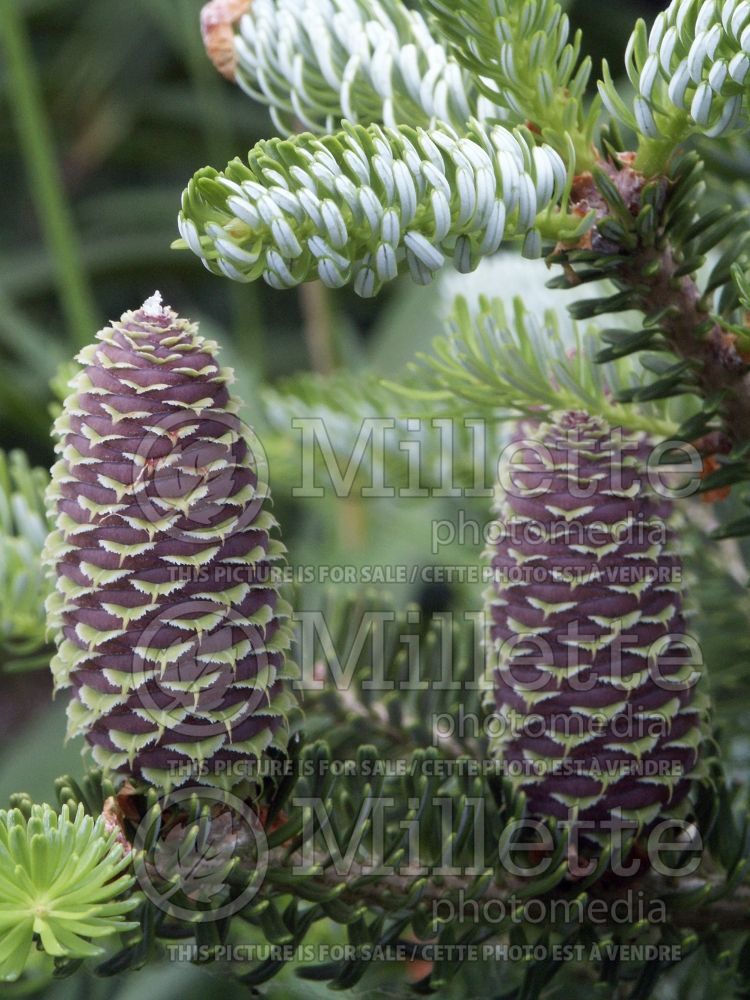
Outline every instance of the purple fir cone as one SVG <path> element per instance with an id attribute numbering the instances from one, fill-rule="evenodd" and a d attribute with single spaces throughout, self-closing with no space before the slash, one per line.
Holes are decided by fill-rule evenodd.
<path id="1" fill-rule="evenodd" d="M 601 419 L 576 411 L 553 414 L 547 422 L 528 426 L 506 455 L 496 495 L 494 534 L 489 553 L 494 578 L 487 593 L 489 702 L 493 707 L 491 749 L 502 761 L 503 772 L 526 796 L 528 813 L 541 818 L 579 819 L 581 832 L 600 837 L 610 820 L 641 829 L 684 801 L 697 767 L 705 703 L 694 658 L 686 654 L 681 638 L 687 636 L 681 598 L 682 563 L 676 550 L 673 503 L 651 487 L 645 467 L 650 451 L 645 435 L 616 431 Z"/>
<path id="2" fill-rule="evenodd" d="M 246 778 L 257 784 L 258 763 L 269 748 L 286 748 L 288 712 L 296 705 L 288 683 L 296 668 L 286 659 L 290 641 L 289 608 L 277 592 L 273 565 L 284 558 L 283 544 L 269 536 L 277 523 L 265 507 L 268 497 L 262 448 L 237 416 L 238 404 L 228 391 L 234 375 L 216 364 L 217 345 L 198 336 L 197 327 L 163 306 L 158 292 L 137 311 L 127 313 L 98 334 L 98 341 L 79 353 L 82 370 L 75 378 L 54 429 L 60 458 L 54 467 L 48 500 L 57 522 L 47 542 L 46 560 L 57 581 L 47 609 L 58 647 L 52 665 L 56 689 L 73 687 L 68 713 L 68 736 L 85 736 L 96 762 L 107 771 L 129 775 L 166 789 L 194 780 L 228 789 Z"/>

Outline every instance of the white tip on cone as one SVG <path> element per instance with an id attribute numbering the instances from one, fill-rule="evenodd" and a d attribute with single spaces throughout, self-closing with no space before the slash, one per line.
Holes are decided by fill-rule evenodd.
<path id="1" fill-rule="evenodd" d="M 161 317 L 168 311 L 166 307 L 162 306 L 162 297 L 160 291 L 156 291 L 142 304 L 141 311 L 145 314 L 154 317 Z"/>

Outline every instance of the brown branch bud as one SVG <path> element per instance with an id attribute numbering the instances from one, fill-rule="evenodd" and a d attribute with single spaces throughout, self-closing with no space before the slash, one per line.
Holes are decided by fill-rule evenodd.
<path id="1" fill-rule="evenodd" d="M 201 9 L 201 32 L 208 57 L 222 75 L 232 82 L 235 77 L 236 57 L 234 49 L 234 26 L 250 8 L 252 0 L 211 0 Z"/>

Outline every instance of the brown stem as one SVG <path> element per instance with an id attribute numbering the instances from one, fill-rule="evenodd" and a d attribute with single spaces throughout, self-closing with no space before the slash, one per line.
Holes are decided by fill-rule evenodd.
<path id="1" fill-rule="evenodd" d="M 691 276 L 674 277 L 677 266 L 671 251 L 668 249 L 639 257 L 634 263 L 623 268 L 622 278 L 634 286 L 643 284 L 642 267 L 659 255 L 661 267 L 640 298 L 644 312 L 651 313 L 667 308 L 672 310 L 660 325 L 670 345 L 679 358 L 692 362 L 695 366 L 697 382 L 704 397 L 723 394 L 724 398 L 721 408 L 727 437 L 734 443 L 746 442 L 750 437 L 750 375 L 747 371 L 747 362 L 738 354 L 733 337 L 716 324 L 703 336 L 698 336 L 696 332 L 709 318 L 696 283 Z"/>

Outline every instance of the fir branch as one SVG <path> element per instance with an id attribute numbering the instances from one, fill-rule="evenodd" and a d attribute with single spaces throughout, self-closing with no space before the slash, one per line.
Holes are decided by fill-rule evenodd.
<path id="1" fill-rule="evenodd" d="M 595 207 L 597 219 L 585 239 L 572 248 L 561 245 L 549 261 L 562 264 L 565 271 L 554 283 L 569 287 L 598 278 L 608 278 L 618 291 L 613 297 L 579 300 L 569 308 L 573 318 L 582 319 L 632 309 L 644 314 L 642 331 L 605 331 L 602 335 L 612 346 L 596 355 L 599 361 L 655 349 L 661 356 L 642 354 L 642 365 L 659 377 L 644 384 L 618 390 L 619 401 L 632 403 L 683 398 L 701 401 L 683 414 L 676 437 L 695 443 L 712 462 L 718 453 L 722 467 L 705 478 L 701 489 L 708 490 L 750 480 L 750 465 L 744 452 L 750 427 L 750 379 L 747 360 L 750 343 L 744 323 L 732 323 L 743 294 L 742 267 L 732 267 L 737 251 L 743 263 L 747 215 L 727 205 L 704 212 L 705 189 L 699 155 L 692 151 L 675 159 L 666 178 L 647 179 L 632 166 L 630 157 L 617 158 L 590 176 L 579 178 L 574 190 L 573 207 Z M 709 252 L 717 252 L 717 260 L 702 290 L 696 275 Z"/>
<path id="2" fill-rule="evenodd" d="M 464 732 L 456 720 L 461 711 L 473 714 L 477 720 L 482 716 L 481 697 L 484 687 L 484 660 L 476 654 L 481 631 L 479 623 L 474 634 L 465 621 L 455 622 L 452 615 L 437 615 L 427 623 L 416 604 L 394 613 L 390 621 L 378 616 L 391 601 L 370 594 L 343 602 L 327 601 L 322 617 L 330 626 L 331 648 L 339 652 L 339 658 L 350 666 L 357 638 L 364 631 L 374 644 L 365 643 L 347 684 L 321 684 L 321 690 L 305 691 L 306 723 L 308 740 L 316 734 L 327 738 L 333 749 L 372 741 L 382 758 L 411 755 L 421 747 L 431 746 L 443 758 L 481 761 L 486 756 L 486 742 L 477 725 L 473 733 Z M 318 677 L 327 677 L 326 659 L 331 650 L 321 641 L 320 657 L 315 664 Z M 451 685 L 433 686 L 429 681 L 443 676 L 450 665 Z M 382 636 L 385 655 L 381 656 L 374 646 L 376 634 Z M 415 667 L 419 666 L 419 681 L 415 683 Z M 444 728 L 449 718 L 454 724 Z M 376 613 L 368 622 L 367 614 Z"/>
<path id="3" fill-rule="evenodd" d="M 343 119 L 367 125 L 378 122 L 394 128 L 403 123 L 433 127 L 439 120 L 462 129 L 470 119 L 491 120 L 504 118 L 504 111 L 478 92 L 475 80 L 445 49 L 418 13 L 395 0 L 254 0 L 245 14 L 233 23 L 231 76 L 248 95 L 268 107 L 275 127 L 281 135 L 291 135 L 302 127 L 316 133 L 335 132 Z M 204 25 L 213 27 L 213 3 L 204 10 Z"/>
<path id="4" fill-rule="evenodd" d="M 564 338 L 563 329 L 556 315 L 548 310 L 543 322 L 527 312 L 521 300 L 515 299 L 514 317 L 509 321 L 501 301 L 482 298 L 478 310 L 473 310 L 460 296 L 456 301 L 446 335 L 433 341 L 434 353 L 430 356 L 420 355 L 420 362 L 413 367 L 420 377 L 412 381 L 420 387 L 401 386 L 403 394 L 443 402 L 458 397 L 477 407 L 516 418 L 520 414 L 534 417 L 557 410 L 584 408 L 591 414 L 601 416 L 613 425 L 670 437 L 678 427 L 678 422 L 659 404 L 628 408 L 617 403 L 613 394 L 634 382 L 635 374 L 628 359 L 613 360 L 604 365 L 596 365 L 597 339 L 592 333 L 585 334 L 574 324 L 571 338 Z"/>
<path id="5" fill-rule="evenodd" d="M 506 781 L 498 780 L 492 794 L 480 775 L 457 769 L 451 778 L 440 777 L 437 750 L 415 752 L 405 777 L 383 779 L 373 767 L 384 759 L 374 746 L 359 745 L 349 776 L 332 773 L 330 752 L 324 743 L 307 745 L 293 777 L 277 788 L 265 814 L 268 848 L 266 873 L 254 898 L 234 918 L 257 927 L 267 940 L 284 942 L 291 957 L 315 923 L 327 918 L 357 931 L 354 943 L 363 949 L 381 947 L 410 928 L 418 939 L 448 945 L 460 931 L 460 940 L 539 941 L 539 935 L 570 935 L 571 941 L 604 943 L 623 926 L 615 904 L 638 908 L 645 918 L 627 924 L 629 940 L 652 941 L 655 933 L 688 946 L 684 930 L 748 929 L 747 846 L 743 817 L 726 810 L 727 791 L 718 774 L 709 799 L 696 805 L 706 848 L 701 869 L 685 879 L 642 870 L 637 876 L 600 878 L 612 859 L 607 851 L 584 876 L 569 878 L 576 853 L 564 829 L 546 823 L 549 837 L 541 854 L 547 866 L 525 875 L 507 868 L 508 827 L 524 815 L 523 797 L 514 796 Z M 205 908 L 192 903 L 197 919 L 165 921 L 163 912 L 145 906 L 143 932 L 126 940 L 123 949 L 97 970 L 109 975 L 136 965 L 161 941 L 187 938 L 216 946 L 226 941 L 230 923 L 205 923 Z M 183 827 L 204 824 L 209 838 L 225 836 L 225 826 L 200 796 L 184 804 Z M 369 965 L 363 956 L 326 966 L 307 967 L 302 974 L 341 984 L 344 975 L 359 979 Z M 148 791 L 139 815 L 155 817 L 153 835 L 134 857 L 134 871 L 145 871 L 160 834 L 158 792 Z M 236 967 L 235 976 L 254 986 L 277 974 L 287 958 Z M 253 865 L 237 864 L 227 873 L 230 898 L 239 898 L 254 880 Z M 433 989 L 455 974 L 461 963 L 450 959 L 432 972 Z M 309 812 L 310 802 L 323 803 L 333 842 Z M 64 778 L 58 785 L 64 802 L 74 796 L 74 782 Z M 374 815 L 385 805 L 383 837 L 375 833 Z M 179 888 L 169 898 L 187 906 L 190 901 Z M 252 846 L 239 840 L 234 847 L 243 855 Z M 477 820 L 476 805 L 482 801 L 482 821 Z M 455 807 L 445 814 L 446 795 Z M 622 846 L 631 861 L 630 846 Z"/>
<path id="6" fill-rule="evenodd" d="M 600 93 L 610 112 L 639 135 L 639 149 L 636 166 L 648 175 L 662 172 L 674 148 L 694 133 L 714 138 L 723 136 L 740 127 L 748 91 L 750 66 L 750 7 L 745 0 L 673 0 L 668 9 L 658 15 L 650 32 L 642 20 L 637 22 L 626 51 L 626 70 L 636 95 L 628 103 L 619 95 L 605 61 Z"/>
<path id="7" fill-rule="evenodd" d="M 274 288 L 289 288 L 318 277 L 332 289 L 351 283 L 358 294 L 369 298 L 406 269 L 418 284 L 428 284 L 450 256 L 459 272 L 473 271 L 482 257 L 495 253 L 505 237 L 522 236 L 526 256 L 540 256 L 542 232 L 571 239 L 586 228 L 589 220 L 552 212 L 567 190 L 567 173 L 561 158 L 549 146 L 534 146 L 525 133 L 497 126 L 486 130 L 476 122 L 464 138 L 446 127 L 429 130 L 345 125 L 343 132 L 318 139 L 306 133 L 291 139 L 262 141 L 250 152 L 247 164 L 235 158 L 222 174 L 208 167 L 198 172 L 183 195 L 179 226 L 183 240 L 175 246 L 190 248 L 211 272 L 242 282 L 262 278 Z"/>
<path id="8" fill-rule="evenodd" d="M 746 311 L 750 313 L 750 273 L 740 263 L 736 263 L 731 266 L 731 272 L 732 280 L 736 289 L 739 306 Z"/>
<path id="9" fill-rule="evenodd" d="M 481 903 L 489 901 L 507 903 L 513 892 L 529 888 L 524 882 L 506 878 L 505 882 L 490 881 L 476 894 L 476 875 L 445 875 L 430 877 L 430 866 L 416 864 L 409 872 L 383 876 L 376 881 L 366 881 L 368 873 L 366 865 L 354 862 L 344 876 L 331 867 L 312 875 L 312 884 L 330 890 L 337 890 L 337 897 L 353 906 L 365 902 L 368 906 L 391 910 L 400 909 L 398 902 L 408 897 L 418 880 L 425 880 L 420 896 L 420 903 L 435 903 L 451 895 Z M 679 927 L 697 929 L 750 930 L 750 886 L 742 885 L 727 897 L 723 896 L 725 880 L 718 876 L 706 876 L 680 880 L 677 895 L 674 880 L 648 876 L 637 886 L 643 894 L 643 907 L 648 911 L 651 900 L 656 904 L 670 897 L 674 900 L 674 909 L 668 909 L 670 922 Z M 273 876 L 285 868 L 302 867 L 302 856 L 278 849 L 269 860 L 269 882 L 262 892 L 273 896 L 278 890 Z M 623 896 L 623 890 L 591 892 L 592 897 L 609 905 Z M 683 908 L 679 894 L 701 896 L 708 901 L 700 905 Z M 362 885 L 355 885 L 358 878 L 364 879 Z"/>
<path id="10" fill-rule="evenodd" d="M 643 281 L 643 268 L 657 261 L 658 270 L 652 279 L 641 286 L 640 307 L 646 315 L 661 314 L 660 326 L 664 337 L 677 357 L 689 363 L 691 373 L 704 400 L 715 404 L 723 416 L 723 426 L 730 439 L 739 445 L 744 445 L 750 435 L 750 375 L 734 344 L 708 310 L 694 277 L 678 273 L 680 269 L 669 247 L 634 261 L 623 269 L 623 274 L 634 285 Z"/>
<path id="11" fill-rule="evenodd" d="M 667 241 L 658 246 L 642 247 L 627 258 L 621 258 L 611 277 L 623 291 L 621 303 L 593 300 L 576 303 L 570 310 L 575 317 L 592 315 L 591 309 L 603 313 L 614 307 L 634 309 L 645 314 L 644 332 L 657 339 L 662 349 L 666 348 L 678 359 L 676 365 L 665 361 L 655 368 L 663 373 L 661 378 L 640 388 L 619 392 L 620 400 L 639 403 L 659 398 L 671 398 L 684 393 L 700 397 L 703 406 L 677 430 L 678 435 L 693 441 L 717 427 L 742 454 L 750 432 L 750 376 L 737 336 L 726 330 L 725 322 L 710 311 L 710 301 L 700 290 L 693 274 L 688 273 L 676 250 Z M 750 478 L 746 462 L 736 480 Z M 574 252 L 566 258 L 572 263 L 577 259 Z M 575 284 L 575 273 L 571 267 L 569 278 Z M 708 479 L 704 486 L 722 485 Z M 633 351 L 645 345 L 633 344 Z"/>
<path id="12" fill-rule="evenodd" d="M 444 432 L 449 421 L 457 477 L 470 481 L 476 473 L 472 427 L 466 423 L 466 405 L 458 398 L 435 400 L 425 397 L 413 380 L 394 387 L 371 374 L 335 373 L 325 377 L 312 374 L 303 374 L 283 381 L 279 386 L 263 386 L 257 401 L 262 423 L 262 438 L 276 482 L 298 486 L 300 474 L 299 445 L 303 426 L 317 426 L 315 434 L 318 444 L 325 447 L 341 469 L 348 468 L 356 451 L 358 442 L 378 427 L 382 427 L 382 472 L 385 481 L 397 488 L 413 489 L 408 456 L 402 445 L 407 438 L 418 446 L 420 458 L 420 489 L 442 489 L 444 477 Z M 488 451 L 491 455 L 501 445 L 503 430 L 493 413 L 493 423 L 488 428 Z M 370 474 L 366 468 L 359 468 L 351 489 L 359 490 Z M 494 470 L 487 469 L 489 483 Z M 298 429 L 290 436 L 290 428 Z"/>
<path id="13" fill-rule="evenodd" d="M 591 69 L 591 59 L 580 61 L 581 33 L 577 32 L 571 42 L 568 18 L 555 0 L 464 0 L 455 4 L 448 0 L 422 0 L 423 6 L 432 13 L 460 62 L 476 77 L 479 87 L 487 97 L 505 109 L 509 121 L 516 124 L 528 124 L 562 155 L 566 157 L 572 140 L 578 171 L 588 169 L 594 161 L 593 134 L 599 110 L 597 100 L 587 111 L 584 106 L 584 96 Z"/>
<path id="14" fill-rule="evenodd" d="M 373 725 L 377 731 L 387 736 L 391 742 L 398 745 L 408 741 L 409 731 L 422 722 L 417 716 L 408 714 L 403 717 L 400 725 L 394 725 L 389 718 L 387 708 L 381 701 L 365 704 L 356 692 L 350 688 L 338 692 L 337 699 L 342 721 L 349 723 Z M 436 724 L 433 729 L 433 745 L 437 746 L 445 756 L 457 760 L 465 757 L 467 747 L 463 745 L 447 734 L 440 731 Z M 467 740 L 467 746 L 474 746 L 478 750 L 473 740 Z"/>

